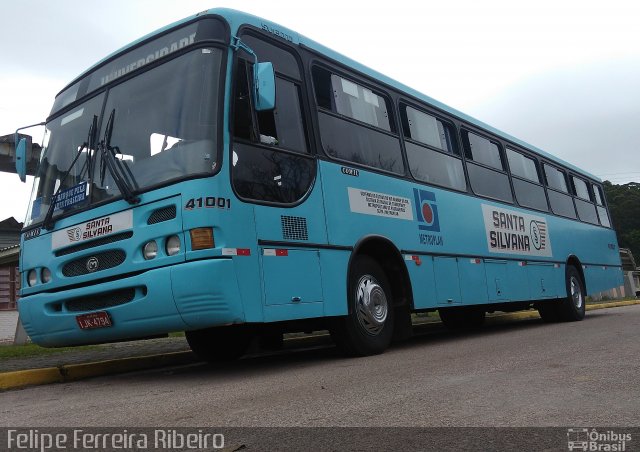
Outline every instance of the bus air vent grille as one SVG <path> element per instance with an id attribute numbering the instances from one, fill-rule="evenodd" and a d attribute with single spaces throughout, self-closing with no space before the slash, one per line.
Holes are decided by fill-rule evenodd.
<path id="1" fill-rule="evenodd" d="M 93 296 L 74 299 L 66 302 L 66 310 L 73 312 L 98 310 L 116 306 L 127 303 L 133 300 L 135 295 L 135 288 L 129 288 L 100 294 Z"/>
<path id="2" fill-rule="evenodd" d="M 281 216 L 281 220 L 282 230 L 283 239 L 288 240 L 308 240 L 307 222 L 306 218 L 302 217 L 288 216 Z"/>
<path id="3" fill-rule="evenodd" d="M 126 255 L 124 251 L 120 250 L 112 250 L 103 252 L 73 260 L 64 265 L 62 272 L 65 277 L 74 277 L 109 269 L 117 266 L 121 264 L 125 261 Z"/>
<path id="4" fill-rule="evenodd" d="M 147 221 L 148 225 L 159 223 L 170 220 L 176 218 L 176 205 L 172 205 L 166 207 L 155 210 L 150 216 Z"/>

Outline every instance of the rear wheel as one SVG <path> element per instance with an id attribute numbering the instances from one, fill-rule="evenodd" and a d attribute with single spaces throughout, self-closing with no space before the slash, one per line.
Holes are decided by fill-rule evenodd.
<path id="1" fill-rule="evenodd" d="M 580 274 L 576 267 L 571 265 L 566 267 L 566 289 L 567 297 L 556 301 L 549 301 L 539 303 L 537 308 L 542 318 L 545 322 L 569 321 L 577 321 L 582 320 L 585 316 L 585 301 L 586 293 L 584 283 Z"/>
<path id="2" fill-rule="evenodd" d="M 482 326 L 484 322 L 486 313 L 483 309 L 476 307 L 453 307 L 449 308 L 438 309 L 439 315 L 442 322 L 448 329 L 465 329 L 478 328 Z"/>
<path id="3" fill-rule="evenodd" d="M 253 338 L 253 331 L 246 325 L 229 325 L 231 326 L 216 327 L 193 331 L 187 331 L 185 335 L 191 349 L 199 358 L 210 363 L 227 362 L 233 361 L 240 358 L 247 350 Z"/>
<path id="4" fill-rule="evenodd" d="M 561 301 L 559 312 L 560 319 L 564 321 L 577 321 L 582 320 L 585 316 L 585 294 L 584 283 L 580 274 L 576 268 L 572 266 L 568 266 L 566 273 L 566 285 L 567 297 Z"/>
<path id="5" fill-rule="evenodd" d="M 331 331 L 333 339 L 341 350 L 350 355 L 363 356 L 382 353 L 389 345 L 393 335 L 394 312 L 390 288 L 385 274 L 376 261 L 367 256 L 358 256 L 352 265 L 349 278 L 348 291 L 349 312 L 347 316 L 336 319 L 334 326 Z"/>

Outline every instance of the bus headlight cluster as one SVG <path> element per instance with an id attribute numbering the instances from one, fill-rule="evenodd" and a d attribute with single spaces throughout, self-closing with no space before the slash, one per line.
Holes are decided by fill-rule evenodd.
<path id="1" fill-rule="evenodd" d="M 40 282 L 44 284 L 49 283 L 52 279 L 52 273 L 48 268 L 44 267 L 40 269 L 40 278 L 38 279 L 38 269 L 32 269 L 27 272 L 27 283 L 29 287 L 33 287 Z"/>
<path id="2" fill-rule="evenodd" d="M 143 250 L 143 256 L 145 260 L 149 260 L 154 259 L 157 255 L 158 251 L 158 247 L 156 242 L 155 240 L 151 240 L 144 245 Z"/>
<path id="3" fill-rule="evenodd" d="M 46 284 L 47 283 L 51 281 L 52 277 L 51 271 L 47 268 L 46 267 L 41 270 L 41 278 L 42 282 Z"/>
<path id="4" fill-rule="evenodd" d="M 166 251 L 167 255 L 172 256 L 176 255 L 177 254 L 181 251 L 181 244 L 180 239 L 177 235 L 173 235 L 168 238 L 166 242 Z"/>
<path id="5" fill-rule="evenodd" d="M 181 252 L 181 241 L 178 235 L 173 235 L 168 237 L 165 241 L 165 248 L 164 250 L 167 256 L 174 256 Z M 157 240 L 149 240 L 143 247 L 143 256 L 145 260 L 152 260 L 158 256 L 159 248 Z"/>

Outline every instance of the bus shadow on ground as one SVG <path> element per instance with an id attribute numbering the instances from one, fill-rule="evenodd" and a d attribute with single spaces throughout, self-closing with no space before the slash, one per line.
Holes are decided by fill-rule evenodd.
<path id="1" fill-rule="evenodd" d="M 361 358 L 345 356 L 335 347 L 328 333 L 324 332 L 308 337 L 286 341 L 282 350 L 254 352 L 237 361 L 232 362 L 214 363 L 199 362 L 187 365 L 165 368 L 161 368 L 122 375 L 119 378 L 156 378 L 159 374 L 165 378 L 211 378 L 212 384 L 217 380 L 227 380 L 242 376 L 278 374 L 296 367 L 304 367 L 321 363 L 337 362 L 345 366 L 358 366 Z M 438 322 L 433 323 L 415 324 L 413 336 L 405 340 L 394 343 L 386 353 L 391 354 L 395 351 L 405 351 L 413 349 L 430 347 L 463 340 L 507 334 L 512 332 L 538 328 L 561 328 L 567 325 L 578 325 L 583 322 L 555 323 L 545 323 L 540 317 L 530 319 L 501 319 L 496 322 L 491 320 L 481 327 L 470 329 L 450 330 Z M 616 315 L 602 310 L 588 314 L 583 321 L 596 321 L 598 317 Z"/>

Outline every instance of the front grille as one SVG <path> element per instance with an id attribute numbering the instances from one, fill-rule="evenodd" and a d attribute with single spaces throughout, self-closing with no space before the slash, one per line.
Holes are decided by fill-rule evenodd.
<path id="1" fill-rule="evenodd" d="M 134 235 L 132 231 L 127 231 L 102 238 L 88 242 L 83 243 L 78 245 L 69 247 L 55 252 L 55 256 L 58 257 L 70 254 L 95 247 L 116 242 L 130 238 Z"/>
<path id="2" fill-rule="evenodd" d="M 170 206 L 166 207 L 155 210 L 150 216 L 147 221 L 148 225 L 154 224 L 170 220 L 176 218 L 176 208 L 175 204 Z"/>
<path id="3" fill-rule="evenodd" d="M 74 277 L 109 269 L 117 266 L 121 264 L 125 261 L 126 255 L 124 251 L 120 250 L 110 250 L 81 258 L 71 261 L 64 266 L 62 272 L 65 277 Z"/>
<path id="4" fill-rule="evenodd" d="M 133 300 L 135 296 L 135 288 L 128 288 L 88 297 L 80 298 L 68 301 L 65 303 L 67 311 L 74 312 L 99 310 L 124 304 Z"/>
<path id="5" fill-rule="evenodd" d="M 283 239 L 288 240 L 308 240 L 307 222 L 306 218 L 302 217 L 290 216 L 281 216 L 281 222 Z"/>

